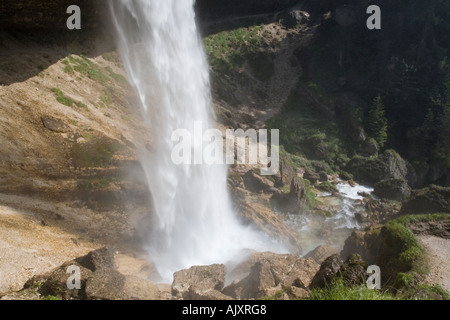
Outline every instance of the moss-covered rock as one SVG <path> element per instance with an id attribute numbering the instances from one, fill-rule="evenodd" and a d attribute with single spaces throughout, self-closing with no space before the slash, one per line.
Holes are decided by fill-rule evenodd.
<path id="1" fill-rule="evenodd" d="M 406 180 L 402 179 L 388 179 L 377 182 L 374 186 L 374 194 L 382 198 L 391 200 L 402 201 L 408 198 L 411 193 L 411 189 Z"/>
<path id="2" fill-rule="evenodd" d="M 441 212 L 450 213 L 450 188 L 442 187 L 434 185 L 430 185 L 429 187 L 418 190 L 414 190 L 410 198 L 402 205 L 401 212 L 403 214 L 424 214 L 428 213 Z"/>

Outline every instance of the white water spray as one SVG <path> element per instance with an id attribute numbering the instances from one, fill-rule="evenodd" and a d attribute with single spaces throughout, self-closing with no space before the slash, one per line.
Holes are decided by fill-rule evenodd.
<path id="1" fill-rule="evenodd" d="M 115 0 L 110 2 L 113 22 L 117 29 L 120 51 L 130 82 L 137 92 L 148 132 L 155 140 L 152 153 L 141 150 L 141 161 L 153 199 L 155 214 L 151 230 L 148 230 L 148 251 L 164 281 L 171 280 L 173 272 L 190 266 L 226 262 L 244 248 L 259 250 L 285 251 L 251 228 L 242 226 L 232 210 L 227 191 L 227 167 L 218 165 L 175 165 L 170 158 L 173 145 L 170 137 L 175 130 L 185 128 L 193 130 L 195 122 L 200 122 L 206 127 L 212 128 L 211 120 L 212 112 L 208 65 L 196 26 L 193 0 Z M 193 134 L 195 148 L 202 145 L 201 141 L 195 141 L 197 135 Z"/>

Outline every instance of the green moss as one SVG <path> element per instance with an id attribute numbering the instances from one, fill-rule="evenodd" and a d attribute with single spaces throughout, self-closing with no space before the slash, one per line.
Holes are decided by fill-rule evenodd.
<path id="1" fill-rule="evenodd" d="M 70 54 L 63 62 L 66 66 L 64 70 L 72 75 L 72 71 L 76 71 L 85 76 L 93 80 L 102 84 L 106 84 L 107 82 L 111 81 L 111 77 L 105 73 L 105 70 L 95 63 L 88 58 L 82 55 L 80 57 L 76 57 Z M 106 72 L 110 72 L 107 69 Z"/>
<path id="2" fill-rule="evenodd" d="M 421 246 L 418 240 L 409 228 L 410 224 L 420 222 L 436 221 L 450 218 L 449 214 L 435 213 L 437 214 L 410 215 L 401 217 L 386 223 L 381 230 L 381 236 L 383 243 L 383 253 L 382 262 L 388 270 L 396 272 L 395 286 L 400 289 L 410 286 L 413 283 L 417 283 L 420 276 L 429 272 L 429 265 L 426 256 L 425 251 Z"/>
<path id="3" fill-rule="evenodd" d="M 283 290 L 280 290 L 271 296 L 265 296 L 261 298 L 261 300 L 265 300 L 269 301 L 274 300 L 279 300 L 287 293 Z"/>
<path id="4" fill-rule="evenodd" d="M 70 107 L 71 106 L 75 105 L 80 108 L 82 108 L 87 111 L 89 111 L 89 109 L 84 103 L 75 101 L 71 98 L 64 95 L 64 94 L 60 89 L 56 88 L 52 88 L 51 91 L 55 94 L 56 98 L 57 101 L 62 104 Z"/>
<path id="5" fill-rule="evenodd" d="M 327 181 L 325 182 L 323 182 L 317 185 L 316 188 L 321 191 L 333 193 L 338 192 L 338 191 L 337 187 L 333 184 Z"/>
<path id="6" fill-rule="evenodd" d="M 75 74 L 74 73 L 74 70 L 72 66 L 68 65 L 64 68 L 64 70 L 65 72 L 71 75 Z"/>

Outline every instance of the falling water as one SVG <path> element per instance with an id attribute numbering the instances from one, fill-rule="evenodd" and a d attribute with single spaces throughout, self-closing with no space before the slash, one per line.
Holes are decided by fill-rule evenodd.
<path id="1" fill-rule="evenodd" d="M 145 150 L 141 151 L 141 161 L 153 199 L 155 216 L 148 234 L 148 251 L 164 281 L 171 279 L 173 272 L 188 266 L 225 262 L 244 248 L 278 251 L 283 250 L 259 233 L 239 223 L 231 207 L 227 190 L 227 167 L 217 165 L 175 165 L 171 159 L 173 145 L 171 134 L 178 129 L 193 130 L 194 122 L 201 122 L 206 129 L 212 128 L 212 106 L 210 92 L 208 64 L 196 26 L 193 0 L 110 0 L 113 23 L 117 31 L 120 51 L 130 82 L 138 95 L 148 134 L 155 137 L 151 153 Z M 194 142 L 194 149 L 201 143 L 197 138 Z"/>

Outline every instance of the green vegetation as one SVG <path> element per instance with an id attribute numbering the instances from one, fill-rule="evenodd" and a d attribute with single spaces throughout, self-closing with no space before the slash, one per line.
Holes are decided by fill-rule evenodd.
<path id="1" fill-rule="evenodd" d="M 319 105 L 315 101 L 311 101 L 300 84 L 291 93 L 284 106 L 281 112 L 270 119 L 265 123 L 268 129 L 280 129 L 280 143 L 289 153 L 310 159 L 323 161 L 329 165 L 334 172 L 344 168 L 350 159 L 346 133 L 344 132 L 338 119 L 326 116 L 326 104 L 324 102 Z"/>
<path id="2" fill-rule="evenodd" d="M 258 26 L 253 26 L 246 28 L 240 28 L 232 30 L 228 30 L 215 34 L 209 36 L 204 39 L 205 50 L 207 54 L 210 64 L 216 72 L 227 74 L 236 66 L 241 66 L 245 61 L 249 62 L 250 67 L 257 78 L 262 81 L 266 81 L 270 80 L 274 72 L 274 66 L 271 58 L 259 50 L 259 48 L 264 36 L 263 25 Z"/>
<path id="3" fill-rule="evenodd" d="M 450 215 L 441 213 L 431 214 L 407 215 L 387 222 L 381 229 L 381 233 L 383 253 L 385 267 L 396 275 L 396 279 L 394 285 L 401 290 L 405 288 L 411 287 L 413 283 L 418 283 L 418 276 L 429 273 L 429 267 L 425 252 L 414 235 L 409 228 L 409 225 L 413 223 L 435 221 L 449 219 Z"/>
<path id="4" fill-rule="evenodd" d="M 368 289 L 366 285 L 352 286 L 348 286 L 343 279 L 339 278 L 330 285 L 328 285 L 324 288 L 318 288 L 311 290 L 310 297 L 311 300 L 398 300 L 398 298 L 386 291 L 386 292 L 375 290 Z"/>
<path id="5" fill-rule="evenodd" d="M 104 85 L 109 82 L 113 82 L 126 83 L 127 81 L 125 77 L 121 75 L 114 72 L 111 67 L 108 66 L 103 68 L 85 56 L 76 57 L 70 54 L 67 58 L 61 61 L 65 66 L 64 71 L 69 74 L 73 75 L 76 71 L 82 75 L 87 77 L 92 80 Z"/>
<path id="6" fill-rule="evenodd" d="M 75 101 L 69 97 L 65 96 L 61 90 L 57 88 L 52 88 L 51 90 L 56 96 L 56 100 L 62 104 L 67 106 L 71 106 L 76 103 L 75 102 Z"/>
<path id="7" fill-rule="evenodd" d="M 43 300 L 61 300 L 63 299 L 50 295 L 47 296 L 42 299 Z"/>
<path id="8" fill-rule="evenodd" d="M 317 189 L 321 191 L 333 193 L 338 192 L 338 190 L 336 186 L 330 182 L 328 181 L 324 182 L 323 182 L 317 185 L 316 186 Z"/>
<path id="9" fill-rule="evenodd" d="M 60 89 L 56 88 L 52 88 L 51 91 L 55 94 L 56 98 L 57 101 L 62 104 L 70 107 L 74 105 L 75 105 L 80 108 L 82 108 L 87 111 L 89 111 L 89 109 L 84 103 L 75 101 L 71 98 L 64 95 L 64 94 Z"/>
<path id="10" fill-rule="evenodd" d="M 385 116 L 385 108 L 382 100 L 380 96 L 377 96 L 374 100 L 371 107 L 368 112 L 368 114 L 365 123 L 365 128 L 370 137 L 374 138 L 380 148 L 384 146 L 387 140 L 387 119 Z"/>

